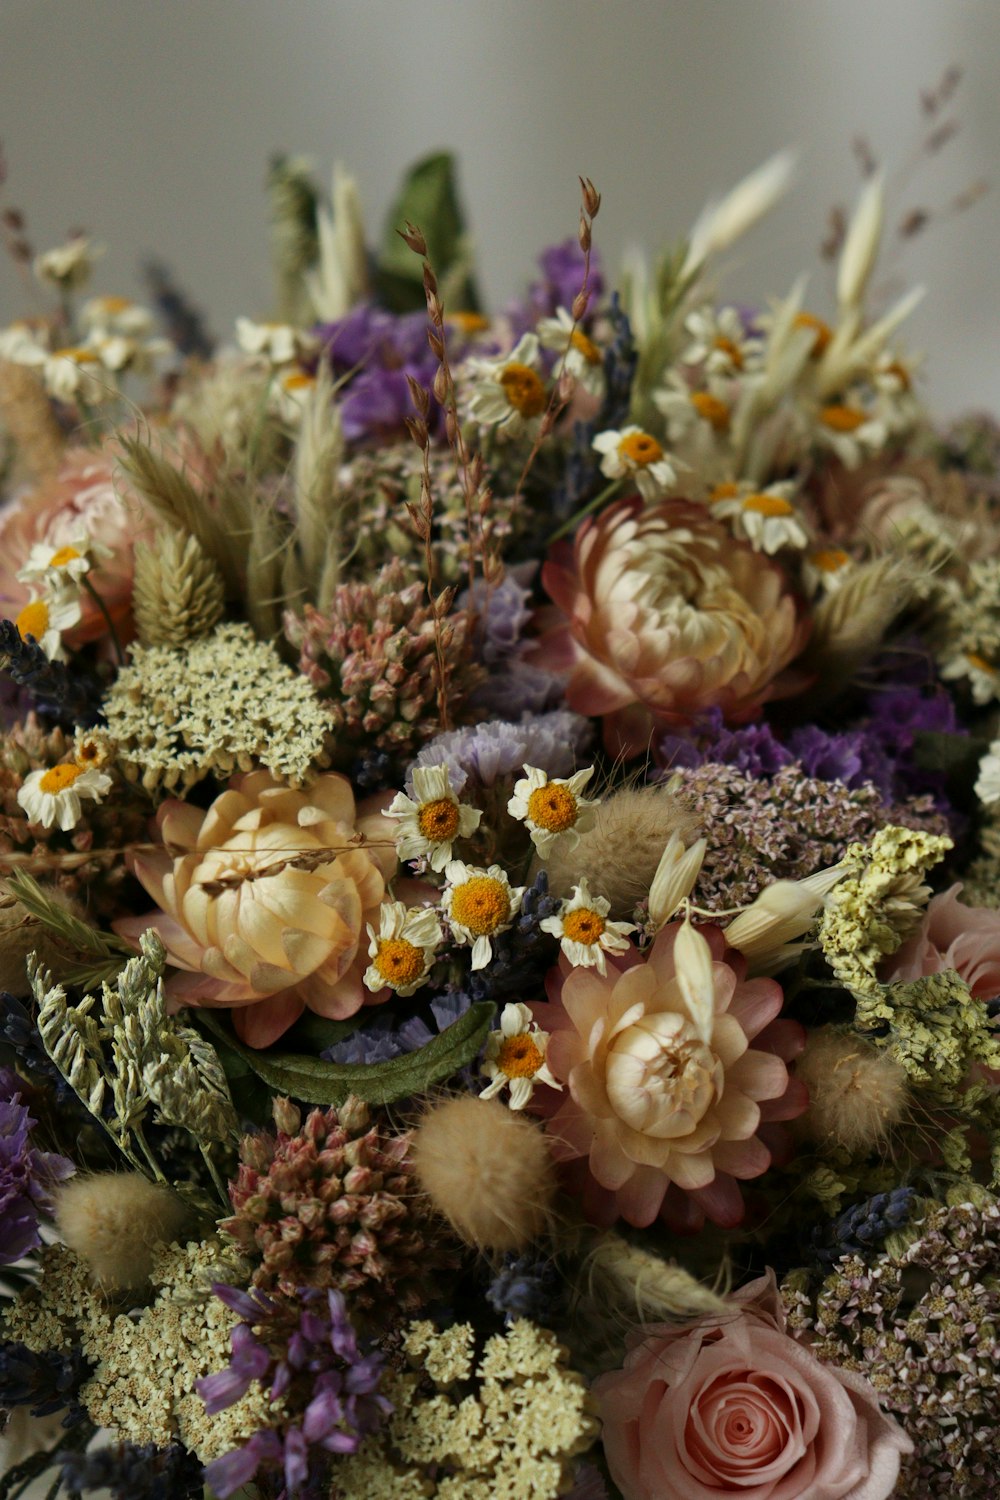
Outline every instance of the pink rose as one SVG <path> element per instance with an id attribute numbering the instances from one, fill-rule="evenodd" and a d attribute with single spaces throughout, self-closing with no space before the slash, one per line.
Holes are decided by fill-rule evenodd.
<path id="1" fill-rule="evenodd" d="M 603 1443 L 611 1474 L 626 1500 L 717 1500 L 721 1494 L 739 1495 L 744 1500 L 887 1500 L 896 1485 L 902 1455 L 912 1451 L 911 1439 L 881 1410 L 873 1387 L 859 1374 L 821 1363 L 806 1346 L 788 1335 L 773 1271 L 735 1293 L 733 1317 L 723 1320 L 704 1318 L 686 1326 L 654 1325 L 637 1332 L 623 1369 L 603 1374 L 593 1386 L 604 1424 Z"/>
<path id="2" fill-rule="evenodd" d="M 949 969 L 957 972 L 977 999 L 987 1001 L 1000 994 L 1000 910 L 968 907 L 957 898 L 963 886 L 959 883 L 930 900 L 919 928 L 886 963 L 882 977 L 887 982 L 910 981 Z"/>

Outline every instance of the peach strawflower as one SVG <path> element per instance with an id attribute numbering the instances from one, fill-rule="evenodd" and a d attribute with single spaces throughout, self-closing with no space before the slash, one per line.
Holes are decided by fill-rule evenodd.
<path id="1" fill-rule="evenodd" d="M 968 985 L 973 996 L 984 1001 L 993 1000 L 1000 992 L 1000 910 L 970 907 L 958 899 L 963 886 L 957 882 L 946 891 L 933 896 L 928 903 L 919 927 L 884 965 L 879 976 L 886 982 L 906 982 L 947 970 L 954 970 Z"/>
<path id="2" fill-rule="evenodd" d="M 573 544 L 557 544 L 543 570 L 543 582 L 558 608 L 536 649 L 535 660 L 552 671 L 568 671 L 567 702 L 579 713 L 604 716 L 605 743 L 610 753 L 643 754 L 656 727 L 686 721 L 710 707 L 719 707 L 731 723 L 752 719 L 766 700 L 795 691 L 794 680 L 780 675 L 803 647 L 809 628 L 779 566 L 732 537 L 703 507 L 675 498 L 647 506 L 637 495 L 616 502 L 580 526 Z"/>
<path id="3" fill-rule="evenodd" d="M 116 924 L 122 935 L 135 938 L 148 926 L 156 929 L 179 972 L 169 979 L 166 990 L 176 1004 L 233 1008 L 236 1031 L 250 1046 L 267 1047 L 307 1009 L 336 1020 L 352 1015 L 363 1005 L 386 1000 L 389 990 L 371 994 L 362 980 L 369 961 L 367 924 L 377 925 L 387 883 L 397 868 L 395 851 L 380 814 L 386 798 L 374 798 L 357 809 L 349 782 L 335 772 L 319 776 L 306 791 L 290 790 L 263 770 L 236 777 L 206 811 L 175 800 L 162 804 L 157 819 L 164 848 L 131 856 L 131 869 L 160 909 Z"/>
<path id="4" fill-rule="evenodd" d="M 542 1101 L 557 1160 L 576 1164 L 569 1177 L 582 1187 L 584 1209 L 595 1222 L 611 1223 L 619 1215 L 636 1226 L 647 1226 L 660 1216 L 677 1229 L 698 1228 L 706 1216 L 729 1228 L 742 1220 L 743 1202 L 736 1180 L 760 1176 L 773 1158 L 759 1131 L 763 1122 L 791 1119 L 806 1107 L 806 1090 L 788 1075 L 786 1061 L 800 1051 L 805 1035 L 796 1022 L 776 1020 L 784 999 L 773 979 L 745 980 L 745 960 L 726 946 L 720 929 L 675 922 L 662 929 L 646 954 L 608 955 L 606 976 L 591 968 L 571 968 L 564 959 L 548 978 L 549 1002 L 533 1005 L 535 1020 L 551 1035 L 545 1057 L 554 1076 L 568 1086 L 569 1098 L 556 1107 L 551 1097 Z"/>

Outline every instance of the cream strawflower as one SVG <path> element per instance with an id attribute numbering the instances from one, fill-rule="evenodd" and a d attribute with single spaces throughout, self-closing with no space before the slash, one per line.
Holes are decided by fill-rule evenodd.
<path id="1" fill-rule="evenodd" d="M 397 820 L 396 843 L 398 857 L 404 862 L 426 856 L 432 871 L 441 872 L 451 859 L 453 842 L 459 838 L 467 838 L 478 828 L 482 815 L 479 810 L 459 802 L 452 788 L 446 766 L 415 767 L 412 774 L 414 798 L 399 792 L 383 815 Z"/>
<path id="2" fill-rule="evenodd" d="M 447 884 L 442 896 L 442 907 L 454 937 L 459 944 L 472 944 L 472 970 L 484 969 L 492 957 L 492 938 L 509 928 L 520 909 L 525 887 L 512 888 L 505 872 L 497 865 L 481 868 L 468 866 L 460 861 L 450 861 L 445 870 Z"/>
<path id="3" fill-rule="evenodd" d="M 33 267 L 36 277 L 41 281 L 46 281 L 62 290 L 74 290 L 85 284 L 92 272 L 93 262 L 103 254 L 105 247 L 94 244 L 86 235 L 75 235 L 64 244 L 36 256 Z"/>
<path id="4" fill-rule="evenodd" d="M 525 776 L 516 781 L 506 808 L 510 816 L 524 822 L 540 857 L 545 858 L 557 838 L 567 840 L 570 847 L 578 841 L 580 833 L 587 830 L 593 822 L 593 808 L 599 805 L 596 799 L 584 799 L 579 793 L 593 775 L 593 767 L 584 769 L 567 778 L 551 778 L 542 770 L 525 764 Z"/>
<path id="5" fill-rule="evenodd" d="M 109 549 L 93 542 L 82 528 L 76 528 L 70 538 L 58 547 L 44 541 L 32 544 L 26 563 L 16 574 L 19 581 L 38 585 L 47 591 L 60 593 L 79 583 L 92 566 L 95 559 L 106 559 L 112 555 Z"/>
<path id="6" fill-rule="evenodd" d="M 61 593 L 46 599 L 33 596 L 15 617 L 15 624 L 22 641 L 32 636 L 49 659 L 54 661 L 66 659 L 62 639 L 62 632 L 69 629 L 81 620 L 82 610 L 79 598 Z"/>
<path id="7" fill-rule="evenodd" d="M 523 1109 L 530 1099 L 538 1082 L 557 1089 L 563 1088 L 546 1066 L 544 1057 L 549 1035 L 539 1029 L 528 1006 L 522 1003 L 509 1003 L 504 1006 L 498 1030 L 490 1031 L 480 1071 L 492 1081 L 479 1096 L 484 1099 L 494 1098 L 508 1085 L 510 1090 L 509 1106 L 513 1110 Z"/>
<path id="8" fill-rule="evenodd" d="M 607 973 L 606 953 L 626 953 L 630 946 L 627 935 L 635 930 L 634 924 L 608 920 L 610 902 L 605 898 L 592 895 L 585 879 L 581 879 L 569 899 L 563 901 L 557 914 L 540 921 L 541 929 L 559 939 L 562 952 L 573 966 L 595 968 L 602 976 Z"/>
<path id="9" fill-rule="evenodd" d="M 17 795 L 18 802 L 27 815 L 30 823 L 49 828 L 56 826 L 63 831 L 69 831 L 76 826 L 82 815 L 81 798 L 100 802 L 113 783 L 111 777 L 95 769 L 84 769 L 73 763 L 63 763 L 46 770 L 38 770 L 27 776 Z"/>
<path id="10" fill-rule="evenodd" d="M 726 494 L 710 503 L 713 517 L 729 521 L 736 536 L 746 539 L 756 550 L 772 555 L 787 547 L 802 549 L 808 545 L 809 536 L 801 517 L 791 502 L 794 486 L 787 483 L 777 483 L 760 490 L 749 488 L 734 495 Z"/>
<path id="11" fill-rule="evenodd" d="M 536 331 L 541 347 L 558 352 L 561 356 L 553 368 L 553 374 L 557 379 L 565 372 L 574 378 L 583 389 L 596 398 L 603 397 L 605 385 L 602 350 L 575 324 L 571 314 L 563 307 L 559 307 L 554 317 L 539 320 Z"/>
<path id="12" fill-rule="evenodd" d="M 632 478 L 642 497 L 651 501 L 662 496 L 675 481 L 676 472 L 657 440 L 637 426 L 632 425 L 620 430 L 610 429 L 600 433 L 593 439 L 592 447 L 603 455 L 600 467 L 603 474 L 610 479 Z"/>
<path id="13" fill-rule="evenodd" d="M 978 775 L 974 788 L 977 796 L 984 805 L 992 805 L 1000 800 L 1000 739 L 991 742 L 988 751 L 979 762 Z"/>
<path id="14" fill-rule="evenodd" d="M 387 986 L 403 998 L 412 995 L 426 980 L 443 936 L 438 918 L 434 910 L 428 907 L 407 908 L 401 901 L 384 902 L 380 908 L 378 933 L 370 923 L 367 927 L 371 963 L 362 977 L 367 988 L 376 992 Z"/>
<path id="15" fill-rule="evenodd" d="M 525 333 L 508 356 L 496 359 L 470 359 L 465 366 L 474 381 L 469 406 L 469 414 L 482 425 L 495 426 L 504 434 L 514 437 L 528 430 L 536 430 L 548 402 L 548 391 L 537 367 L 539 363 L 539 341 L 535 334 Z"/>

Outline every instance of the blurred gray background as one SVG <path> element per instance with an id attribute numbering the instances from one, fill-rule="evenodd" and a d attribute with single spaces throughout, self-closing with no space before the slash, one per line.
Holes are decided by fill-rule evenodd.
<path id="1" fill-rule="evenodd" d="M 334 158 L 358 175 L 371 234 L 379 233 L 402 169 L 419 154 L 446 145 L 460 152 L 461 187 L 489 301 L 498 307 L 521 287 L 541 246 L 575 231 L 578 173 L 590 175 L 605 197 L 595 236 L 612 276 L 629 241 L 652 248 L 686 231 L 706 196 L 722 191 L 775 149 L 793 143 L 802 153 L 799 186 L 770 222 L 732 253 L 727 289 L 746 301 L 784 292 L 800 269 L 813 271 L 809 303 L 821 311 L 830 292 L 830 273 L 816 254 L 831 204 L 852 198 L 859 180 L 850 140 L 863 134 L 886 165 L 905 175 L 920 132 L 918 97 L 953 62 L 966 70 L 953 110 L 962 128 L 949 147 L 920 169 L 896 208 L 942 207 L 972 182 L 993 175 L 1000 142 L 1000 7 L 995 0 L 454 0 L 82 0 L 3 0 L 0 10 L 0 135 L 10 167 L 5 202 L 25 210 L 35 247 L 49 246 L 82 224 L 110 247 L 95 283 L 103 291 L 138 294 L 137 264 L 149 251 L 166 261 L 221 335 L 230 336 L 236 314 L 266 315 L 271 297 L 263 178 L 275 150 L 310 155 L 325 186 Z M 935 222 L 891 269 L 929 286 L 928 298 L 907 329 L 910 346 L 928 353 L 927 391 L 941 413 L 1000 403 L 997 301 L 1000 192 L 993 191 L 970 212 Z M 5 256 L 0 264 L 0 313 L 5 321 L 25 311 L 24 291 Z"/>

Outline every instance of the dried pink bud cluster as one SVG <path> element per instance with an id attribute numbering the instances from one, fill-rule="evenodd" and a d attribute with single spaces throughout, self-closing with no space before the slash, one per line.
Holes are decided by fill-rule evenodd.
<path id="1" fill-rule="evenodd" d="M 363 1101 L 352 1096 L 338 1109 L 313 1109 L 303 1121 L 300 1111 L 287 1099 L 276 1098 L 273 1106 L 277 1135 L 264 1132 L 244 1138 L 238 1175 L 228 1191 L 236 1214 L 220 1226 L 255 1265 L 252 1279 L 255 1287 L 294 1295 L 302 1287 L 333 1288 L 349 1296 L 356 1307 L 389 1298 L 403 1310 L 419 1307 L 426 1298 L 428 1275 L 455 1264 L 455 1252 L 442 1242 L 415 1183 L 410 1155 L 411 1135 L 387 1133 Z"/>
<path id="2" fill-rule="evenodd" d="M 402 564 L 392 561 L 380 570 L 373 583 L 345 583 L 336 588 L 328 614 L 306 604 L 303 617 L 286 617 L 286 637 L 300 651 L 299 668 L 324 697 L 331 716 L 341 759 L 345 750 L 380 750 L 399 755 L 409 755 L 438 730 L 439 643 L 446 677 L 449 702 L 454 704 L 471 689 L 479 677 L 470 660 L 470 635 L 467 615 L 460 613 L 441 619 L 436 641 L 434 616 L 423 583 L 412 580 Z"/>

